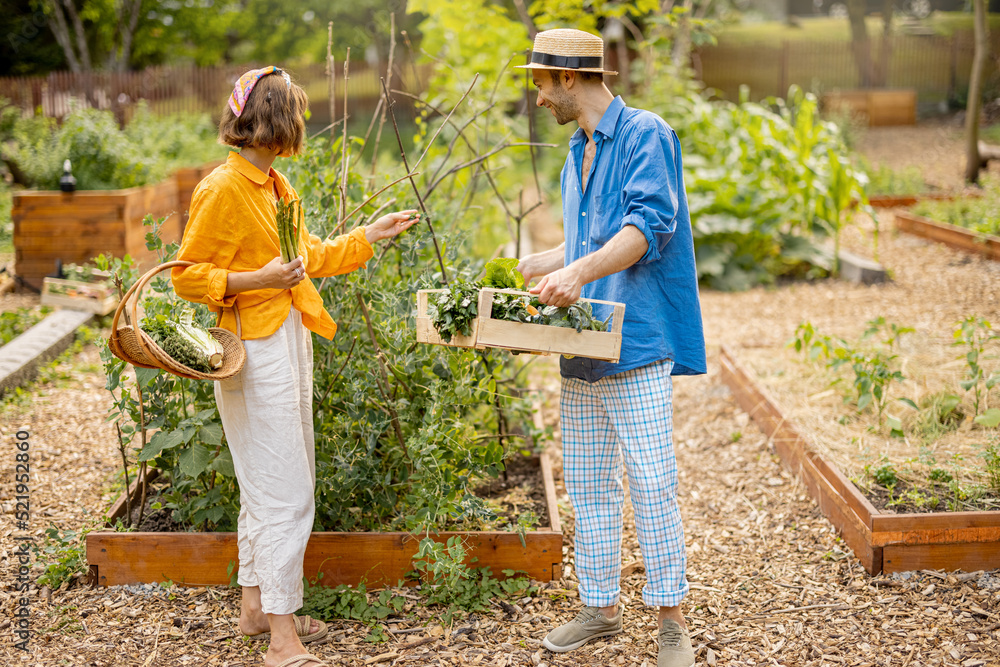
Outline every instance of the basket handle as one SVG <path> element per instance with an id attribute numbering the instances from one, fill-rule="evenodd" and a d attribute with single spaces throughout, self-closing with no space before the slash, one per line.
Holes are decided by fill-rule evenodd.
<path id="1" fill-rule="evenodd" d="M 133 325 L 138 329 L 137 305 L 139 292 L 150 282 L 155 275 L 167 269 L 178 267 L 184 267 L 193 266 L 195 262 L 180 260 L 173 260 L 154 267 L 137 280 L 121 299 L 116 309 L 111 326 L 112 331 L 116 331 L 118 327 L 118 322 L 121 314 L 131 298 L 130 314 Z M 237 329 L 236 334 L 238 338 L 242 339 L 241 319 L 235 301 L 232 307 L 236 318 Z M 148 356 L 149 352 L 141 336 L 135 336 L 143 350 Z M 221 321 L 222 311 L 220 310 L 217 320 L 217 325 Z"/>

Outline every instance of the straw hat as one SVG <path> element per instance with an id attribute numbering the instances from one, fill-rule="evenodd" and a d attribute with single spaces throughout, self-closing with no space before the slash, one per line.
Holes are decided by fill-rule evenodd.
<path id="1" fill-rule="evenodd" d="M 604 59 L 604 44 L 601 37 L 577 29 L 554 29 L 536 33 L 530 64 L 516 67 L 530 69 L 565 70 L 611 74 L 617 74 L 617 72 L 603 69 Z"/>

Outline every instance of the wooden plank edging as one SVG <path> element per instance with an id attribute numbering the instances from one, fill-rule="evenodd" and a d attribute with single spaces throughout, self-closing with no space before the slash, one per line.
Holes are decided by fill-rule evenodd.
<path id="1" fill-rule="evenodd" d="M 895 223 L 898 230 L 937 242 L 961 250 L 981 255 L 996 261 L 1000 261 L 1000 237 L 977 233 L 955 225 L 936 221 L 906 211 L 898 211 L 895 217 Z"/>
<path id="2" fill-rule="evenodd" d="M 870 574 L 878 574 L 882 569 L 882 549 L 872 545 L 870 516 L 862 518 L 854 509 L 855 505 L 864 508 L 868 500 L 855 491 L 858 496 L 849 504 L 841 494 L 840 480 L 831 483 L 823 473 L 832 466 L 810 449 L 806 441 L 783 416 L 775 401 L 761 388 L 754 383 L 749 372 L 741 366 L 727 346 L 723 345 L 720 354 L 721 378 L 730 388 L 739 404 L 771 439 L 776 451 L 786 467 L 802 481 L 808 492 Z M 850 496 L 850 490 L 842 490 Z"/>
<path id="3" fill-rule="evenodd" d="M 95 531 L 87 535 L 86 547 L 91 583 L 102 586 L 170 581 L 179 584 L 193 586 L 227 585 L 238 566 L 237 533 L 209 532 L 127 532 Z M 355 585 L 363 581 L 370 587 L 397 585 L 412 569 L 412 561 L 423 535 L 402 532 L 364 533 L 318 532 L 311 535 L 305 554 L 304 575 L 310 579 L 322 574 L 321 582 L 329 587 L 342 584 Z M 476 567 L 490 567 L 495 577 L 503 578 L 502 570 L 509 569 L 524 572 L 532 579 L 546 582 L 562 577 L 562 536 L 558 517 L 555 513 L 548 528 L 525 533 L 523 545 L 519 533 L 502 531 L 452 531 L 429 535 L 442 542 L 456 535 L 463 538 Z M 547 507 L 558 509 L 548 456 L 542 453 L 540 462 Z M 139 494 L 138 480 L 129 487 L 132 494 Z M 124 495 L 115 503 L 116 507 L 124 503 Z"/>
<path id="4" fill-rule="evenodd" d="M 776 401 L 761 387 L 755 383 L 749 371 L 740 365 L 730 348 L 723 344 L 720 354 L 721 375 L 739 404 L 771 439 L 775 449 L 786 467 L 801 480 L 814 500 L 870 574 L 918 569 L 960 569 L 969 571 L 1000 568 L 1000 512 L 938 512 L 914 514 L 889 514 L 879 512 L 857 488 L 827 459 L 820 455 L 784 416 Z"/>

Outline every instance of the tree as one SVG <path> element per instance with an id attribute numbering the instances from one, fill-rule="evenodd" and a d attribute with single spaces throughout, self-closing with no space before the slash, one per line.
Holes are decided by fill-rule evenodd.
<path id="1" fill-rule="evenodd" d="M 852 40 L 852 48 L 859 77 L 859 87 L 868 89 L 872 84 L 872 72 L 871 47 L 865 20 L 867 5 L 867 0 L 848 0 L 847 4 Z"/>
<path id="2" fill-rule="evenodd" d="M 965 180 L 970 183 L 978 183 L 979 173 L 981 165 L 978 144 L 979 125 L 984 72 L 990 52 L 986 7 L 987 0 L 973 0 L 975 16 L 975 48 L 966 113 L 966 156 L 967 160 L 965 176 Z"/>

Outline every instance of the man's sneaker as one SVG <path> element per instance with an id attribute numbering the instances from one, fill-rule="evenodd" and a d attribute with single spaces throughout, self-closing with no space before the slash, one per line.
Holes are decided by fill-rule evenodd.
<path id="1" fill-rule="evenodd" d="M 620 607 L 615 616 L 609 620 L 597 607 L 585 607 L 574 620 L 551 631 L 542 642 L 543 646 L 550 651 L 559 653 L 571 651 L 581 646 L 589 640 L 612 635 L 622 632 L 622 612 Z"/>
<path id="2" fill-rule="evenodd" d="M 695 658 L 690 637 L 688 630 L 682 627 L 676 622 L 666 618 L 662 623 L 659 635 L 659 647 L 657 667 L 692 667 L 695 663 Z"/>

